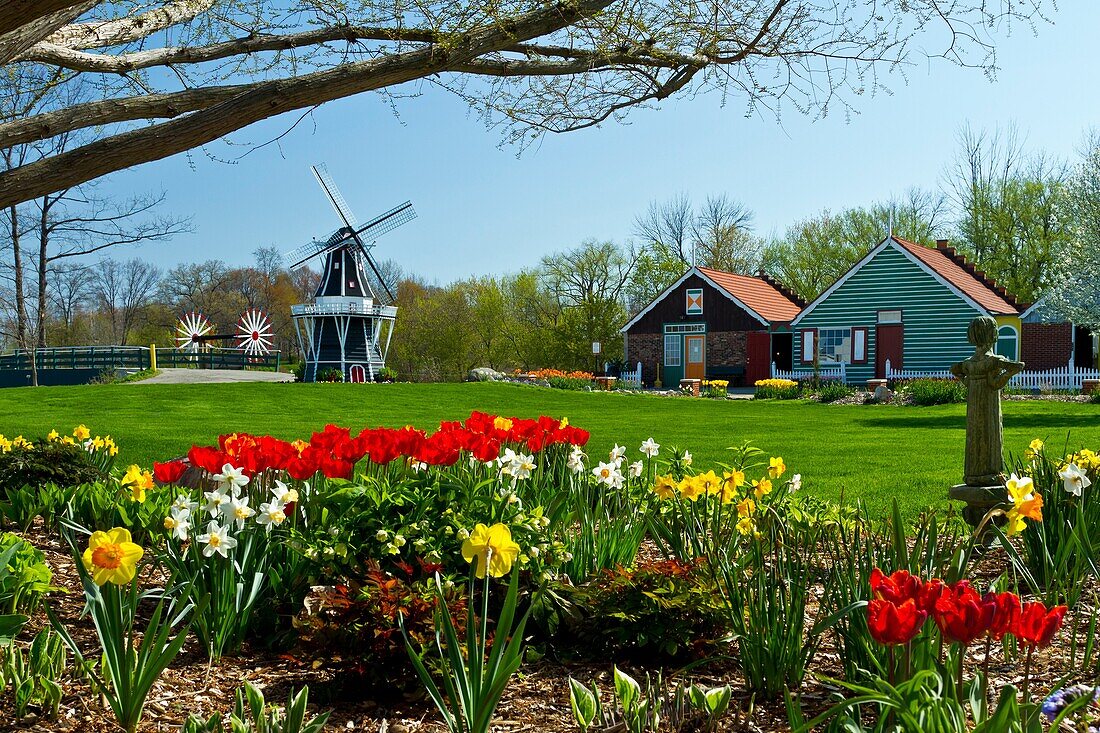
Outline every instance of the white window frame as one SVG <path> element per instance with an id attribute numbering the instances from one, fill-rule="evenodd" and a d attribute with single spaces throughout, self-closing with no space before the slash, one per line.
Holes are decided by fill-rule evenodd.
<path id="1" fill-rule="evenodd" d="M 903 309 L 888 309 L 886 310 L 879 310 L 877 314 L 877 324 L 898 324 L 903 323 Z M 887 317 L 887 314 L 897 314 L 897 318 Z"/>
<path id="2" fill-rule="evenodd" d="M 853 329 L 850 327 L 819 327 L 817 333 L 817 342 L 816 347 L 819 351 L 822 364 L 837 364 L 841 363 L 850 364 L 852 363 L 854 345 L 853 342 Z M 846 339 L 848 345 L 848 350 L 847 359 L 843 361 L 832 356 L 826 353 L 825 346 L 829 332 L 847 332 Z"/>
<path id="3" fill-rule="evenodd" d="M 681 367 L 683 358 L 683 337 L 678 333 L 665 333 L 664 338 L 663 361 L 664 366 L 669 367 Z M 674 348 L 670 349 L 670 344 L 674 345 Z"/>

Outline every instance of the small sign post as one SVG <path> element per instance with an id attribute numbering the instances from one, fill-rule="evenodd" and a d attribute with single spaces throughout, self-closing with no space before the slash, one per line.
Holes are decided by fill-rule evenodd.
<path id="1" fill-rule="evenodd" d="M 594 359 L 594 369 L 593 374 L 594 376 L 599 373 L 599 356 L 601 352 L 601 343 L 595 340 L 592 344 L 592 352 Z"/>

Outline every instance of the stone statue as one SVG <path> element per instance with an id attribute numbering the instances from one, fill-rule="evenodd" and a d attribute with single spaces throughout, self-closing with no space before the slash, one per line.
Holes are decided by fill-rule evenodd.
<path id="1" fill-rule="evenodd" d="M 963 514 L 971 521 L 982 516 L 987 509 L 1003 499 L 1003 446 L 1000 392 L 1012 377 L 1024 368 L 1024 363 L 1010 360 L 993 352 L 998 336 L 998 324 L 993 317 L 981 316 L 972 320 L 967 333 L 969 342 L 975 346 L 975 353 L 970 357 L 952 366 L 950 372 L 967 385 L 966 433 L 964 467 L 964 484 L 952 488 L 949 496 L 967 501 L 969 509 Z"/>

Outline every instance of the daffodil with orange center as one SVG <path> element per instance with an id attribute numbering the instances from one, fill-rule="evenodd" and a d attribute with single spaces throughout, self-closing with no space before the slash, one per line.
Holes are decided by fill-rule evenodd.
<path id="1" fill-rule="evenodd" d="M 1041 496 L 1034 488 L 1034 483 L 1030 477 L 1011 474 L 1006 483 L 1009 499 L 1013 505 L 1007 512 L 1007 535 L 1012 536 L 1023 530 L 1026 526 L 1026 519 L 1041 522 L 1043 501 Z"/>
<path id="2" fill-rule="evenodd" d="M 132 542 L 130 532 L 124 528 L 114 528 L 108 532 L 96 531 L 90 537 L 88 547 L 82 555 L 83 564 L 95 583 L 101 586 L 108 582 L 118 585 L 130 584 L 136 574 L 137 565 L 145 553 L 140 546 Z"/>
<path id="3" fill-rule="evenodd" d="M 666 475 L 657 477 L 654 484 L 653 490 L 659 499 L 664 500 L 670 499 L 675 497 L 677 492 L 677 482 L 671 477 Z"/>

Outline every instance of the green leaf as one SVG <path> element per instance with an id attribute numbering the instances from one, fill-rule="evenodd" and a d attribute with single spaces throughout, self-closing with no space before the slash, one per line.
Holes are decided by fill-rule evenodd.
<path id="1" fill-rule="evenodd" d="M 570 696 L 570 704 L 576 721 L 583 731 L 587 731 L 595 719 L 597 706 L 597 699 L 593 692 L 573 678 L 569 676 Z"/>

